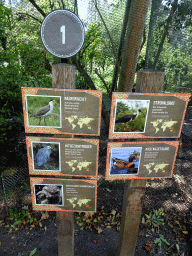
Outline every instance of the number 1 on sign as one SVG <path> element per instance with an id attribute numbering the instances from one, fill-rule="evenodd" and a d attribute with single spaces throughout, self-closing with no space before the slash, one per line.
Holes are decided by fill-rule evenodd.
<path id="1" fill-rule="evenodd" d="M 60 27 L 60 31 L 62 34 L 62 44 L 65 44 L 65 26 L 64 25 Z"/>

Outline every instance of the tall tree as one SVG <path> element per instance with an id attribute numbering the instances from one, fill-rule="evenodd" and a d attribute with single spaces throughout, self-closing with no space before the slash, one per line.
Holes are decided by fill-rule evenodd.
<path id="1" fill-rule="evenodd" d="M 131 91 L 133 86 L 137 62 L 141 46 L 142 39 L 145 21 L 148 9 L 150 2 L 150 0 L 133 0 L 135 1 L 131 1 L 131 5 L 129 15 L 128 25 L 127 29 L 125 42 L 122 55 L 122 61 L 119 79 L 119 88 L 118 86 L 119 91 Z"/>
<path id="2" fill-rule="evenodd" d="M 171 26 L 174 15 L 178 7 L 178 0 L 174 0 L 174 2 L 173 2 L 169 17 L 168 18 L 164 27 L 164 31 L 162 36 L 161 41 L 158 48 L 157 53 L 155 57 L 154 63 L 153 63 L 152 67 L 155 68 L 156 68 L 160 54 L 163 48 L 163 45 L 168 34 L 168 32 Z"/>
<path id="3" fill-rule="evenodd" d="M 147 44 L 145 59 L 145 68 L 152 68 L 152 64 L 151 55 L 152 55 L 151 50 L 153 44 L 154 34 L 155 27 L 157 26 L 157 18 L 159 13 L 159 9 L 162 3 L 162 1 L 160 0 L 152 0 L 151 7 L 151 12 L 150 17 L 149 28 Z"/>

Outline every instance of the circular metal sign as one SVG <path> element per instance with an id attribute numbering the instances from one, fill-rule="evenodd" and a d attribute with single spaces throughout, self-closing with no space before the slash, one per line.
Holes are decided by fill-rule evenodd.
<path id="1" fill-rule="evenodd" d="M 81 48 L 84 42 L 85 32 L 84 27 L 81 21 L 77 15 L 70 11 L 66 10 L 55 10 L 48 14 L 44 19 L 41 26 L 41 38 L 43 43 L 45 47 L 49 52 L 55 56 L 62 58 L 67 58 L 72 56 L 76 54 Z"/>

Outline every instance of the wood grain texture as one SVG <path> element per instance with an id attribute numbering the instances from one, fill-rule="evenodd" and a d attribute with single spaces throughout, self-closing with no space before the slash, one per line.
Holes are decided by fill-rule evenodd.
<path id="1" fill-rule="evenodd" d="M 129 14 L 127 29 L 125 41 L 123 49 L 122 58 L 121 68 L 119 78 L 119 91 L 125 91 L 123 92 L 131 91 L 134 83 L 135 74 L 136 70 L 137 63 L 141 47 L 141 44 L 142 40 L 145 21 L 147 15 L 148 9 L 150 2 L 150 0 L 133 0 L 135 1 L 131 1 L 131 4 Z"/>
<path id="2" fill-rule="evenodd" d="M 146 181 L 147 180 L 128 180 L 130 181 L 126 181 L 125 186 L 124 192 L 123 211 L 121 223 L 120 244 L 120 256 L 124 256 L 126 255 L 133 256 L 135 252 L 135 247 L 137 239 L 140 221 L 141 211 L 142 213 L 143 199 L 145 193 Z"/>
<path id="3" fill-rule="evenodd" d="M 58 255 L 61 256 L 73 256 L 74 254 L 74 213 L 64 212 L 56 212 L 57 214 L 57 221 L 58 243 Z M 74 89 L 75 87 L 75 68 L 74 66 L 63 63 L 59 63 L 52 66 L 52 86 L 53 88 L 64 89 Z M 69 136 L 65 136 L 65 138 L 70 138 L 73 136 L 67 135 Z M 59 137 L 61 136 L 60 134 Z"/>
<path id="4" fill-rule="evenodd" d="M 64 212 L 65 213 L 57 211 L 57 223 L 58 241 L 58 255 L 61 256 L 70 256 L 74 255 L 74 213 Z"/>
<path id="5" fill-rule="evenodd" d="M 147 180 L 142 179 L 140 180 L 129 180 L 125 182 L 124 195 L 123 203 L 122 218 L 120 230 L 120 234 L 119 255 L 124 256 L 126 255 L 131 256 L 135 256 L 135 248 L 137 240 L 140 221 L 142 211 L 143 201 Z M 141 88 L 143 93 L 155 93 L 162 92 L 164 84 L 164 74 L 165 73 L 151 70 L 142 70 L 138 72 L 136 84 L 136 92 L 140 92 Z"/>
<path id="6" fill-rule="evenodd" d="M 155 93 L 159 92 L 159 93 L 163 91 L 164 81 L 165 73 L 160 71 L 148 69 L 144 70 L 141 70 L 137 72 L 136 91 L 136 92 L 140 92 L 144 93 L 146 92 Z"/>
<path id="7" fill-rule="evenodd" d="M 69 65 L 64 63 L 60 63 L 58 64 L 54 64 L 52 67 L 52 86 L 53 88 L 64 89 L 74 89 L 75 87 L 75 66 Z"/>

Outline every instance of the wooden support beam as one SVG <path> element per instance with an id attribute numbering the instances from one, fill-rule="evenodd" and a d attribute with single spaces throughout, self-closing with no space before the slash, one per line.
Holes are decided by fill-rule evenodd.
<path id="1" fill-rule="evenodd" d="M 145 189 L 147 181 L 145 180 L 140 179 L 136 180 L 127 180 L 125 183 L 123 205 L 121 226 L 120 229 L 120 236 L 119 255 L 122 256 L 128 255 L 129 256 L 135 256 L 135 248 L 137 240 L 140 221 L 142 210 L 143 203 L 143 199 L 145 194 Z M 163 91 L 164 81 L 164 72 L 160 72 L 155 70 L 141 70 L 137 72 L 136 92 L 149 93 L 159 93 Z"/>
<path id="2" fill-rule="evenodd" d="M 137 72 L 136 91 L 137 92 L 146 92 L 155 93 L 159 92 L 159 93 L 163 91 L 164 81 L 165 74 L 164 72 L 151 69 L 145 69 Z"/>
<path id="3" fill-rule="evenodd" d="M 124 192 L 123 211 L 121 223 L 120 236 L 120 256 L 126 256 L 124 255 L 133 256 L 135 251 L 135 247 L 137 239 L 139 227 L 141 213 L 142 211 L 143 201 L 144 193 L 145 195 L 146 180 L 128 180 L 125 184 Z"/>
<path id="4" fill-rule="evenodd" d="M 68 212 L 59 212 L 58 210 L 57 215 L 57 221 L 58 243 L 58 255 L 61 256 L 73 256 L 74 254 L 74 213 Z M 75 89 L 75 68 L 74 66 L 63 63 L 59 63 L 52 66 L 52 86 L 53 88 L 64 89 Z M 69 135 L 67 136 L 64 137 L 73 137 Z M 58 136 L 61 137 L 61 135 Z"/>

